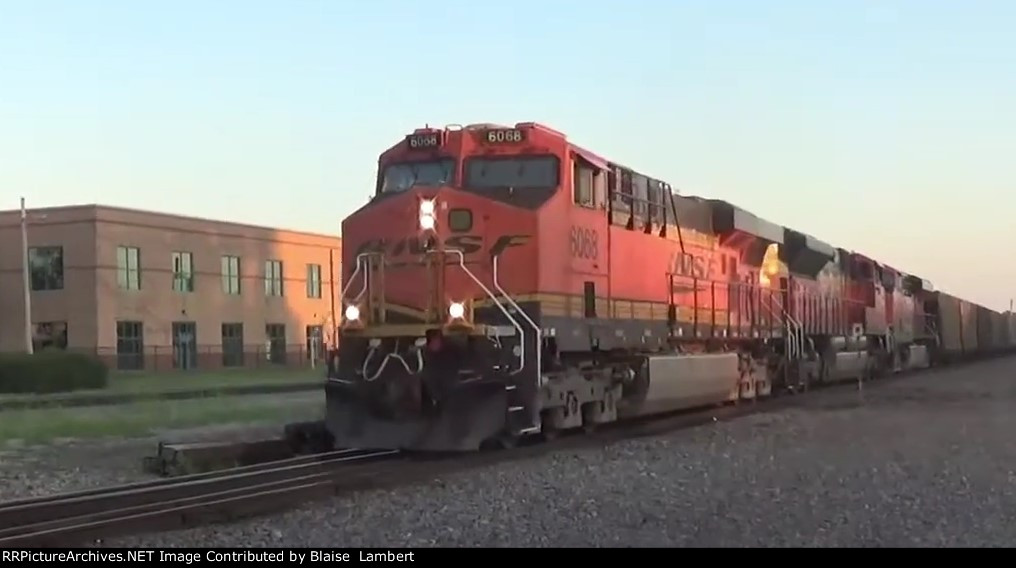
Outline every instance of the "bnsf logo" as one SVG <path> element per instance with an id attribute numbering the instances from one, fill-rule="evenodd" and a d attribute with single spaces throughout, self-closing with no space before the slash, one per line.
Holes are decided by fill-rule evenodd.
<path id="1" fill-rule="evenodd" d="M 357 248 L 356 255 L 369 252 L 382 252 L 389 257 L 397 257 L 405 255 L 419 255 L 425 253 L 428 249 L 423 239 L 416 237 L 406 237 L 393 241 L 382 238 L 366 240 Z M 457 249 L 462 251 L 464 255 L 474 254 L 483 250 L 483 237 L 479 235 L 457 235 L 446 238 L 443 245 L 447 249 Z M 488 250 L 491 256 L 500 255 L 506 248 L 521 246 L 529 241 L 531 235 L 503 235 L 496 238 Z"/>

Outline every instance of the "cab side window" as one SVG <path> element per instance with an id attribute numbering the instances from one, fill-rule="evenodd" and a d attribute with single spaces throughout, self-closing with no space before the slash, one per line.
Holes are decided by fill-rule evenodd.
<path id="1" fill-rule="evenodd" d="M 596 204 L 602 200 L 604 182 L 602 173 L 596 168 L 577 157 L 573 158 L 573 194 L 575 203 L 584 207 L 595 208 Z"/>
<path id="2" fill-rule="evenodd" d="M 631 221 L 632 203 L 632 188 L 631 171 L 617 166 L 609 175 L 608 192 L 610 223 L 618 226 L 627 227 Z"/>
<path id="3" fill-rule="evenodd" d="M 595 168 L 593 178 L 593 193 L 595 204 L 598 207 L 602 208 L 606 205 L 607 183 L 607 172 Z"/>
<path id="4" fill-rule="evenodd" d="M 593 198 L 592 173 L 592 169 L 585 165 L 576 157 L 573 161 L 573 176 L 574 202 L 582 206 L 592 207 L 594 203 Z"/>

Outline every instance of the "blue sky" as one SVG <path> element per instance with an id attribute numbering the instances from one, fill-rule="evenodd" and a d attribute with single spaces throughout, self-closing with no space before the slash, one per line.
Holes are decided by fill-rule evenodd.
<path id="1" fill-rule="evenodd" d="M 618 1 L 495 2 L 362 0 L 177 2 L 165 4 L 119 1 L 0 1 L 0 208 L 15 208 L 22 193 L 35 206 L 98 202 L 335 234 L 341 219 L 370 195 L 378 153 L 418 125 L 450 123 L 540 121 L 566 132 L 576 142 L 695 194 L 727 199 L 771 220 L 812 234 L 835 245 L 864 252 L 932 280 L 939 287 L 1001 310 L 1015 294 L 1016 191 L 1016 3 L 999 1 Z"/>

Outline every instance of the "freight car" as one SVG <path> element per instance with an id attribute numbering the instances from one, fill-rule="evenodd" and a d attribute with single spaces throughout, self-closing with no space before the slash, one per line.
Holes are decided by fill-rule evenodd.
<path id="1" fill-rule="evenodd" d="M 680 194 L 662 181 L 576 146 L 562 133 L 536 123 L 417 129 L 380 155 L 375 196 L 343 221 L 343 308 L 338 359 L 328 369 L 326 426 L 336 446 L 451 451 L 475 450 L 486 444 L 511 445 L 525 435 L 543 436 L 654 413 L 732 402 L 800 390 L 821 382 L 874 377 L 1013 346 L 1013 319 L 934 290 L 929 281 L 791 228 L 779 226 L 726 201 Z"/>

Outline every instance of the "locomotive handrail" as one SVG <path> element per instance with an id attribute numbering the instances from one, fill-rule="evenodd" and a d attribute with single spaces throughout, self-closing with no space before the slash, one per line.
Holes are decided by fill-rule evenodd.
<path id="1" fill-rule="evenodd" d="M 450 248 L 444 250 L 446 252 L 458 254 L 460 268 L 479 286 L 510 321 L 519 333 L 522 340 L 520 343 L 520 364 L 519 369 L 511 372 L 512 375 L 519 373 L 524 369 L 525 359 L 525 333 L 522 327 L 518 322 L 508 311 L 490 290 L 476 276 L 473 272 L 466 267 L 464 259 L 464 254 L 460 249 Z"/>
<path id="2" fill-rule="evenodd" d="M 667 272 L 667 277 L 672 291 L 677 278 L 691 278 L 696 298 L 693 305 L 695 329 L 702 325 L 697 318 L 700 306 L 697 297 L 697 291 L 707 284 L 712 299 L 708 308 L 710 318 L 707 324 L 714 335 L 718 327 L 722 328 L 725 336 L 734 328 L 737 333 L 743 332 L 745 325 L 757 335 L 760 327 L 767 325 L 761 319 L 769 319 L 767 329 L 771 332 L 776 324 L 777 315 L 765 301 L 773 301 L 773 290 L 767 290 L 749 283 L 734 281 L 725 282 L 713 281 L 702 281 L 696 278 Z M 716 291 L 718 285 L 725 286 L 728 297 L 728 308 L 719 310 L 726 314 L 725 321 L 717 321 Z M 732 304 L 734 291 L 738 293 L 739 297 L 746 301 L 746 305 L 740 305 L 735 309 Z M 678 305 L 671 292 L 670 305 Z M 735 322 L 732 315 L 736 313 L 737 317 Z M 764 308 L 765 314 L 758 313 Z M 768 296 L 762 292 L 769 292 Z M 768 314 L 768 318 L 762 317 Z"/>
<path id="3" fill-rule="evenodd" d="M 778 318 L 777 313 L 771 304 L 773 303 L 773 296 L 771 293 L 764 299 L 760 294 L 758 305 L 764 309 L 769 316 L 769 329 L 771 333 L 774 326 L 772 324 L 773 320 Z M 785 319 L 783 323 L 789 323 Z M 760 292 L 763 289 L 759 288 Z"/>
<path id="4" fill-rule="evenodd" d="M 536 365 L 538 381 L 538 387 L 543 376 L 542 361 L 542 332 L 540 328 L 530 317 L 500 285 L 498 275 L 498 262 L 499 256 L 495 255 L 492 259 L 492 277 L 495 288 L 504 295 L 508 302 L 523 316 L 533 329 L 536 335 Z M 525 341 L 524 334 L 521 340 Z"/>
<path id="5" fill-rule="evenodd" d="M 399 361 L 410 375 L 418 374 L 423 370 L 424 364 L 423 358 L 420 349 L 416 349 L 415 352 L 417 359 L 417 368 L 415 372 L 410 368 L 404 357 L 397 352 L 398 348 L 398 341 L 396 341 L 395 346 L 392 352 L 386 354 L 379 367 L 373 374 L 368 375 L 367 371 L 369 363 L 378 349 L 372 346 L 362 365 L 361 372 L 365 382 L 372 382 L 380 377 L 387 365 L 389 360 L 393 358 Z"/>
<path id="6" fill-rule="evenodd" d="M 811 337 L 807 336 L 805 333 L 803 322 L 794 318 L 792 314 L 781 306 L 782 313 L 785 319 L 797 329 L 793 330 L 800 336 L 795 339 L 798 340 L 802 355 L 803 353 L 804 343 L 807 342 L 810 348 L 814 351 L 814 342 Z"/>
<path id="7" fill-rule="evenodd" d="M 786 310 L 780 306 L 778 317 L 782 317 L 784 325 L 787 329 L 786 336 L 788 343 L 788 349 L 787 356 L 791 359 L 797 359 L 803 352 L 805 339 L 807 339 L 814 350 L 814 345 L 810 338 L 805 337 L 803 326 Z M 769 313 L 772 318 L 778 315 L 774 312 L 774 307 L 768 304 L 773 302 L 773 296 L 768 297 L 769 303 L 765 302 L 759 302 Z"/>
<path id="8" fill-rule="evenodd" d="M 354 281 L 361 268 L 363 259 L 369 256 L 376 254 L 375 252 L 367 252 L 358 254 L 355 260 L 355 267 L 354 271 L 350 276 L 349 280 L 340 292 L 340 299 L 345 302 L 348 290 Z M 360 299 L 366 291 L 368 285 L 366 272 L 363 279 L 363 286 L 359 294 L 354 299 L 355 302 Z"/>

